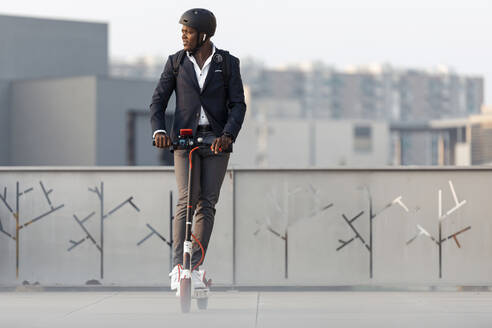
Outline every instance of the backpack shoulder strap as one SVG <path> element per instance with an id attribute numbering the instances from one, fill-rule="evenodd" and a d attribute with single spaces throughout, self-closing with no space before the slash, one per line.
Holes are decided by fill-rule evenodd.
<path id="1" fill-rule="evenodd" d="M 227 93 L 228 89 L 230 77 L 230 54 L 228 51 L 222 50 L 218 50 L 218 52 L 222 55 L 223 59 L 222 71 L 224 83 L 224 87 Z"/>
<path id="2" fill-rule="evenodd" d="M 175 78 L 177 78 L 179 71 L 179 67 L 181 63 L 184 56 L 184 50 L 181 50 L 179 51 L 173 55 L 172 56 L 172 62 L 173 74 Z"/>

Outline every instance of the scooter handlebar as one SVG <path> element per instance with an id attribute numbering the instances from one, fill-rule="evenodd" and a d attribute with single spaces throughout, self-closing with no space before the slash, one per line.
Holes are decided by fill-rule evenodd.
<path id="1" fill-rule="evenodd" d="M 203 137 L 199 137 L 197 138 L 192 138 L 180 139 L 177 141 L 173 142 L 171 146 L 172 150 L 188 150 L 192 149 L 196 147 L 204 148 L 212 146 L 212 142 L 206 142 Z"/>
<path id="2" fill-rule="evenodd" d="M 212 144 L 212 142 L 206 142 L 203 137 L 199 137 L 197 138 L 193 138 L 179 139 L 178 141 L 174 141 L 169 148 L 171 151 L 178 150 L 188 150 L 198 146 L 199 147 L 210 147 Z M 154 138 L 151 145 L 156 146 L 156 143 Z"/>

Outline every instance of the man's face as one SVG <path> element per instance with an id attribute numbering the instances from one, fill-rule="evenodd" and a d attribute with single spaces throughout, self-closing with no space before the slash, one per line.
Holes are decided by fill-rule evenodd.
<path id="1" fill-rule="evenodd" d="M 185 51 L 189 51 L 193 49 L 197 46 L 197 42 L 198 38 L 197 32 L 194 28 L 187 26 L 183 25 L 182 30 L 182 40 L 184 48 Z"/>

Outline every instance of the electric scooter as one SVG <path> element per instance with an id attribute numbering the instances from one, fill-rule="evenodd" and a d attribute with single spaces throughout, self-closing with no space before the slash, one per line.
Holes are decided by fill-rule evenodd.
<path id="1" fill-rule="evenodd" d="M 183 268 L 180 272 L 180 279 L 179 290 L 181 310 L 184 314 L 190 311 L 192 297 L 197 300 L 197 305 L 200 310 L 206 310 L 208 306 L 209 288 L 211 285 L 211 279 L 204 281 L 206 288 L 194 289 L 191 273 L 196 268 L 203 262 L 204 255 L 204 251 L 203 247 L 199 241 L 192 233 L 192 222 L 193 217 L 191 201 L 193 176 L 192 169 L 194 151 L 203 148 L 210 148 L 212 142 L 199 137 L 194 139 L 192 129 L 181 129 L 177 141 L 173 142 L 172 147 L 172 151 L 177 150 L 189 150 L 188 190 L 186 219 L 185 238 L 183 250 Z M 193 268 L 191 267 L 192 247 L 192 237 L 200 247 L 202 252 L 202 256 L 200 260 Z M 155 141 L 152 143 L 155 145 Z"/>

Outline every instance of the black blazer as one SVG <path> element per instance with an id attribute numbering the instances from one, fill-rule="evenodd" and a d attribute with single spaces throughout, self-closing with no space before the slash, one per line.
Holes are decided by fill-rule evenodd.
<path id="1" fill-rule="evenodd" d="M 172 140 L 176 140 L 180 129 L 192 129 L 195 134 L 199 119 L 201 106 L 203 107 L 214 133 L 217 137 L 226 132 L 232 135 L 235 141 L 244 119 L 246 108 L 242 81 L 240 76 L 239 59 L 229 54 L 229 79 L 227 95 L 224 86 L 224 76 L 221 70 L 223 64 L 218 64 L 212 59 L 202 91 L 200 91 L 193 64 L 185 53 L 179 68 L 178 75 L 175 79 L 172 66 L 173 58 L 176 54 L 168 58 L 162 74 L 152 97 L 152 102 L 150 106 L 152 132 L 161 129 L 166 130 L 165 113 L 169 99 L 173 91 L 176 91 L 176 106 L 171 134 Z M 216 48 L 216 54 L 221 51 Z M 228 100 L 229 111 L 226 104 Z"/>

